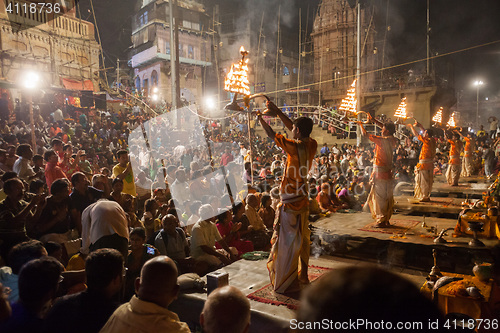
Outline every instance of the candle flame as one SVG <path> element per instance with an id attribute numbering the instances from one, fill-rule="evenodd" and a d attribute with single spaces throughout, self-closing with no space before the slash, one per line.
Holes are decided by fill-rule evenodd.
<path id="1" fill-rule="evenodd" d="M 453 112 L 447 124 L 450 127 L 456 127 L 456 123 L 454 118 L 455 116 L 455 112 Z"/>
<path id="2" fill-rule="evenodd" d="M 435 123 L 441 124 L 442 123 L 442 119 L 443 107 L 440 107 L 440 108 L 436 113 L 432 119 Z"/>
<path id="3" fill-rule="evenodd" d="M 356 91 L 356 80 L 354 80 L 347 92 L 347 97 L 343 99 L 339 108 L 339 110 L 341 110 L 347 113 L 351 112 L 357 115 L 357 109 L 356 111 L 357 106 Z"/>
<path id="4" fill-rule="evenodd" d="M 231 68 L 225 79 L 224 90 L 229 92 L 238 93 L 245 95 L 250 95 L 250 84 L 248 76 L 248 59 L 241 59 L 238 63 L 232 64 Z M 241 52 L 245 53 L 243 45 L 240 50 Z"/>
<path id="5" fill-rule="evenodd" d="M 395 112 L 394 116 L 400 118 L 406 119 L 407 118 L 406 107 L 407 109 L 406 97 L 404 97 L 401 102 L 398 108 Z"/>
<path id="6" fill-rule="evenodd" d="M 238 52 L 242 53 L 240 52 L 245 52 L 245 50 L 244 46 L 241 46 L 240 49 L 241 50 Z"/>

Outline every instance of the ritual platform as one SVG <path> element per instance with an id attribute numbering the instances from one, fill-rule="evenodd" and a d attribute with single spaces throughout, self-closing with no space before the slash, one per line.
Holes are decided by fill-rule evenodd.
<path id="1" fill-rule="evenodd" d="M 484 182 L 478 183 L 469 183 L 460 178 L 460 182 L 458 186 L 451 186 L 446 183 L 442 182 L 435 182 L 433 186 L 431 196 L 438 197 L 461 198 L 477 199 L 481 197 L 488 189 L 489 183 Z M 404 185 L 398 190 L 402 193 L 408 195 L 413 195 L 414 189 L 414 185 L 408 184 L 409 185 Z"/>
<path id="2" fill-rule="evenodd" d="M 463 209 L 462 203 L 464 202 L 464 198 L 432 197 L 430 202 L 421 202 L 410 196 L 395 196 L 394 210 L 406 213 L 425 214 L 428 216 L 434 216 L 438 217 L 442 215 L 450 215 L 456 218 Z M 476 201 L 475 198 L 472 202 Z"/>
<path id="3" fill-rule="evenodd" d="M 433 265 L 432 249 L 436 249 L 438 254 L 438 263 L 444 271 L 469 274 L 474 266 L 475 261 L 493 262 L 491 250 L 494 245 L 498 243 L 498 238 L 478 238 L 484 243 L 486 247 L 472 247 L 468 245 L 473 236 L 467 235 L 452 238 L 453 230 L 457 224 L 457 219 L 450 219 L 399 214 L 394 214 L 389 222 L 393 225 L 388 228 L 375 228 L 374 221 L 369 213 L 360 212 L 347 214 L 336 213 L 311 224 L 313 244 L 311 250 L 311 256 L 325 254 L 374 262 L 390 267 L 396 266 L 428 272 Z M 444 238 L 448 243 L 435 244 L 434 240 L 440 232 L 449 229 Z"/>

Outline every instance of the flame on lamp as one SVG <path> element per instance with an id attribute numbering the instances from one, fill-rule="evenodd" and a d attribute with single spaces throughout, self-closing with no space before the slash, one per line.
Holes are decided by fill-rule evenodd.
<path id="1" fill-rule="evenodd" d="M 455 112 L 453 112 L 447 124 L 450 127 L 456 127 L 456 123 L 454 118 L 455 114 Z"/>
<path id="2" fill-rule="evenodd" d="M 440 124 L 442 123 L 442 119 L 443 107 L 440 107 L 439 109 L 433 117 L 432 120 L 434 122 Z"/>
<path id="3" fill-rule="evenodd" d="M 339 110 L 341 110 L 347 113 L 350 112 L 357 114 L 357 109 L 356 111 L 357 106 L 356 91 L 356 78 L 351 85 L 347 92 L 347 97 L 343 99 L 339 108 Z"/>
<path id="4" fill-rule="evenodd" d="M 249 52 L 245 50 L 243 46 L 240 48 L 240 52 L 242 55 L 242 59 L 238 62 L 231 65 L 231 68 L 225 79 L 224 90 L 230 92 L 237 93 L 248 96 L 250 93 L 248 73 L 248 59 L 245 59 L 245 57 Z"/>
<path id="5" fill-rule="evenodd" d="M 405 119 L 407 118 L 406 107 L 407 109 L 406 97 L 404 97 L 401 102 L 398 108 L 395 112 L 394 116 L 400 118 Z"/>

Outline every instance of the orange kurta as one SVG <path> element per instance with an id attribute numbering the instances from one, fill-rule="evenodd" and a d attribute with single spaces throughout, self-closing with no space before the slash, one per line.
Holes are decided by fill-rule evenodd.
<path id="1" fill-rule="evenodd" d="M 397 139 L 394 137 L 385 137 L 373 135 L 369 135 L 370 141 L 374 142 L 376 146 L 375 149 L 375 157 L 374 166 L 378 168 L 378 170 L 374 170 L 374 176 L 379 179 L 392 179 L 393 152 L 397 144 Z"/>
<path id="2" fill-rule="evenodd" d="M 464 148 L 464 152 L 470 152 L 472 149 L 472 140 L 466 137 L 464 137 L 465 144 Z"/>
<path id="3" fill-rule="evenodd" d="M 277 146 L 283 149 L 287 154 L 287 163 L 280 188 L 280 193 L 293 194 L 297 194 L 307 180 L 308 169 L 312 164 L 317 148 L 317 143 L 314 139 L 310 138 L 303 139 L 301 142 L 303 142 L 307 153 L 307 165 L 301 165 L 299 158 L 299 141 L 288 139 L 280 134 L 276 134 L 275 139 Z M 309 205 L 307 194 L 300 200 L 295 202 L 283 204 L 286 207 L 298 211 Z"/>
<path id="4" fill-rule="evenodd" d="M 419 170 L 433 170 L 433 161 L 435 156 L 436 150 L 436 141 L 432 138 L 429 137 L 425 138 L 420 135 L 418 138 L 423 144 L 419 157 L 419 162 L 416 167 Z"/>
<path id="5" fill-rule="evenodd" d="M 450 160 L 449 163 L 457 165 L 461 163 L 460 158 L 460 153 L 462 149 L 463 145 L 461 141 L 458 141 L 448 140 L 451 146 L 450 148 L 449 155 Z"/>

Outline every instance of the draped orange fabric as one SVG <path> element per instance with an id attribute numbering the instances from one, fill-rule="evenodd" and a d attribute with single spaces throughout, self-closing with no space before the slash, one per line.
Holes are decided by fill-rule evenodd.
<path id="1" fill-rule="evenodd" d="M 452 164 L 460 164 L 460 153 L 462 149 L 463 145 L 461 141 L 457 141 L 449 140 L 448 141 L 450 144 L 451 145 L 449 153 L 450 159 L 449 163 Z"/>
<path id="2" fill-rule="evenodd" d="M 423 143 L 419 158 L 419 162 L 417 165 L 417 169 L 424 170 L 428 170 L 433 169 L 433 161 L 435 156 L 436 148 L 436 141 L 432 138 L 429 137 L 425 138 L 419 135 L 418 139 Z M 420 162 L 425 161 L 427 162 Z"/>
<path id="3" fill-rule="evenodd" d="M 307 179 L 307 174 L 309 170 L 305 170 L 306 166 L 301 166 L 299 159 L 298 146 L 300 141 L 285 138 L 282 134 L 276 134 L 275 139 L 277 146 L 283 149 L 287 154 L 287 163 L 281 186 L 281 193 L 296 194 Z M 311 166 L 317 149 L 317 141 L 311 138 L 306 138 L 301 140 L 301 141 L 305 146 L 305 150 L 308 154 L 307 158 L 308 166 Z M 298 201 L 291 203 L 286 203 L 284 207 L 298 211 L 309 205 L 308 198 L 307 196 Z M 304 169 L 302 173 L 306 177 L 300 177 L 299 170 Z"/>
<path id="4" fill-rule="evenodd" d="M 369 135 L 369 140 L 375 143 L 375 160 L 374 165 L 381 168 L 378 170 L 374 170 L 375 176 L 380 179 L 392 179 L 393 152 L 397 144 L 397 139 L 391 136 L 387 137 L 378 136 L 374 135 Z"/>
<path id="5" fill-rule="evenodd" d="M 465 143 L 464 151 L 468 151 L 467 152 L 471 151 L 471 139 L 470 139 L 466 137 L 464 137 Z"/>

